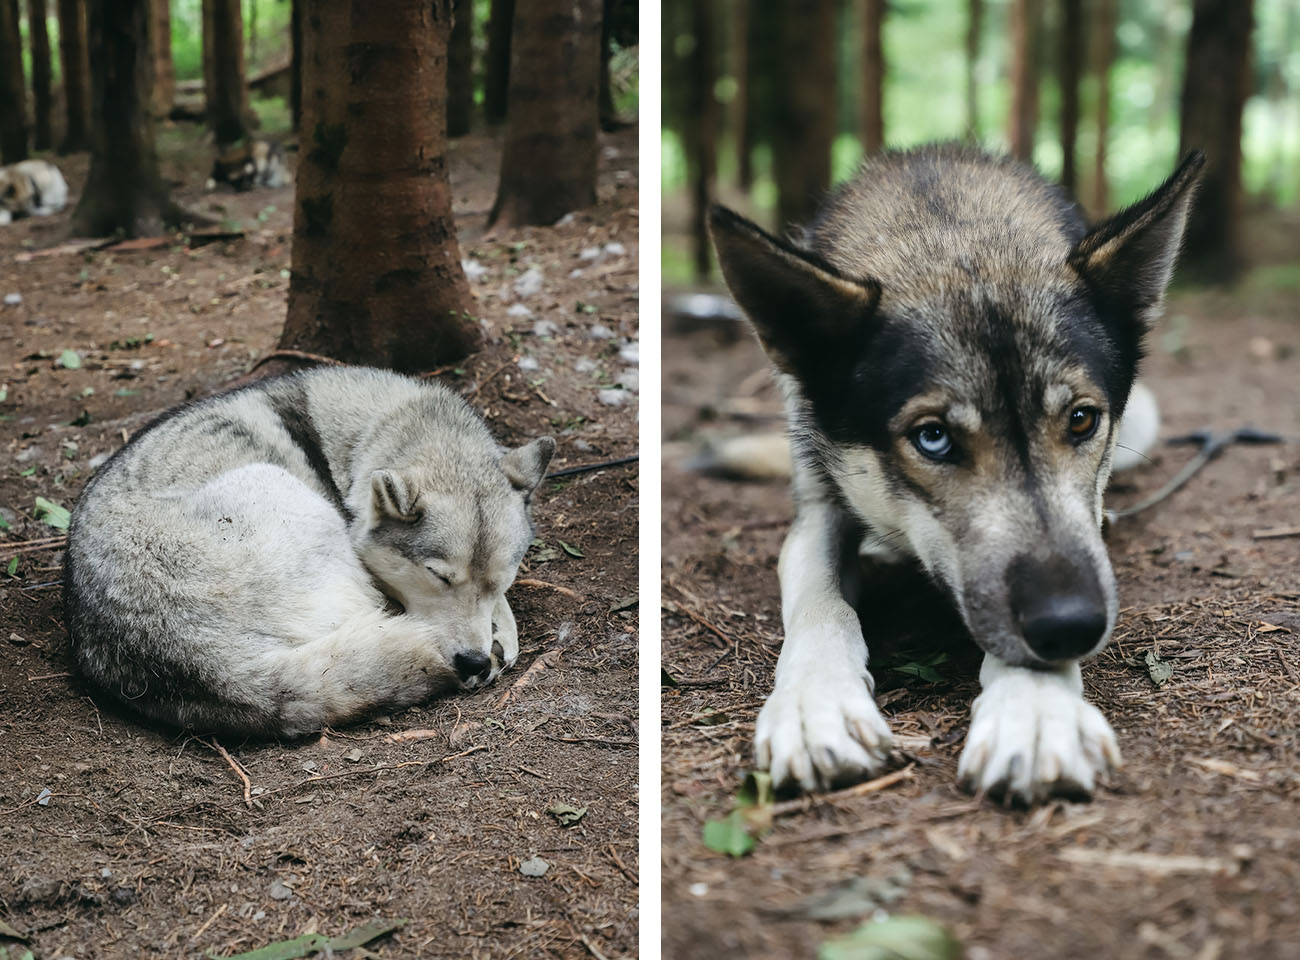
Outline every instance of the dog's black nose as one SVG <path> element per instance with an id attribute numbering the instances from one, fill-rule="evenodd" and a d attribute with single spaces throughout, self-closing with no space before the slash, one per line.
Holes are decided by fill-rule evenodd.
<path id="1" fill-rule="evenodd" d="M 1108 623 L 1107 609 L 1099 581 L 1090 564 L 1057 557 L 1042 561 L 1022 556 L 1011 564 L 1008 575 L 1012 608 L 1027 645 L 1041 659 L 1051 662 L 1076 659 L 1092 651 L 1104 636 Z"/>
<path id="2" fill-rule="evenodd" d="M 453 666 L 460 680 L 466 682 L 475 678 L 484 679 L 491 670 L 491 660 L 490 656 L 481 652 L 457 652 L 453 658 Z"/>

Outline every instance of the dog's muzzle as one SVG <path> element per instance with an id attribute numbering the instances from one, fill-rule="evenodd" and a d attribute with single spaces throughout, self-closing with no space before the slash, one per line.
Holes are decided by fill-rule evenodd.
<path id="1" fill-rule="evenodd" d="M 1008 582 L 1012 612 L 1028 647 L 1041 659 L 1050 663 L 1077 659 L 1091 652 L 1103 638 L 1109 625 L 1106 600 L 1096 573 L 1091 564 L 1061 555 L 1041 559 L 1023 554 L 1014 560 L 1008 568 Z"/>
<path id="2" fill-rule="evenodd" d="M 473 652 L 457 652 L 453 658 L 453 667 L 462 686 L 469 688 L 476 687 L 487 681 L 492 669 L 492 658 L 487 654 L 475 651 Z"/>

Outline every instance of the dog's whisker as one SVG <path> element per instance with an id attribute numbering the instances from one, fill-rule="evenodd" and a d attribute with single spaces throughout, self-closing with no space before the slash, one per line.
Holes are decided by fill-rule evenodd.
<path id="1" fill-rule="evenodd" d="M 1148 463 L 1154 465 L 1154 459 L 1148 456 L 1141 450 L 1125 444 L 1121 444 L 1117 442 L 1115 447 L 1121 448 L 1135 454 Z"/>

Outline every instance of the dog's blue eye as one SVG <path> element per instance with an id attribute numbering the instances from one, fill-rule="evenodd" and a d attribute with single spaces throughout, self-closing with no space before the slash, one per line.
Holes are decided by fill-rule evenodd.
<path id="1" fill-rule="evenodd" d="M 922 454 L 932 459 L 944 459 L 951 453 L 953 446 L 949 432 L 943 425 L 933 423 L 917 428 L 912 435 L 913 443 Z"/>

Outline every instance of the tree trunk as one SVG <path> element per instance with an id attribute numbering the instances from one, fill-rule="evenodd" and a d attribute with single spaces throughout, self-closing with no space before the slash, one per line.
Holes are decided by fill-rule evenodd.
<path id="1" fill-rule="evenodd" d="M 1038 36 L 1041 17 L 1041 0 L 1013 0 L 1011 14 L 1012 52 L 1012 67 L 1011 71 L 1012 101 L 1009 128 L 1010 149 L 1012 156 L 1025 162 L 1032 162 L 1035 136 L 1038 117 Z"/>
<path id="2" fill-rule="evenodd" d="M 167 118 L 174 104 L 175 80 L 171 41 L 170 6 L 169 0 L 153 0 L 153 25 L 152 36 L 154 60 L 154 81 L 152 99 L 152 112 L 155 118 Z"/>
<path id="3" fill-rule="evenodd" d="M 752 95 L 749 52 L 750 10 L 749 0 L 730 0 L 729 17 L 732 28 L 730 36 L 730 70 L 737 82 L 736 91 L 730 108 L 733 144 L 737 152 L 738 178 L 740 187 L 747 191 L 751 188 L 753 179 L 752 160 L 753 143 L 750 118 Z"/>
<path id="4" fill-rule="evenodd" d="M 445 135 L 446 57 L 451 25 L 451 0 L 392 0 L 378 7 L 366 0 L 303 0 L 303 133 L 295 200 L 293 263 L 287 318 L 279 346 L 407 371 L 428 370 L 479 349 L 483 337 L 478 322 L 467 313 L 473 302 L 461 267 L 448 178 Z"/>
<path id="5" fill-rule="evenodd" d="M 89 66 L 85 0 L 58 0 L 60 63 L 66 110 L 66 127 L 64 139 L 59 148 L 60 155 L 87 150 L 90 144 L 89 135 L 90 122 L 89 103 Z"/>
<path id="6" fill-rule="evenodd" d="M 601 0 L 531 0 L 515 9 L 506 140 L 497 196 L 488 223 L 505 227 L 529 224 L 549 225 L 567 212 L 593 205 L 596 199 L 599 55 Z"/>
<path id="7" fill-rule="evenodd" d="M 611 72 L 613 29 L 618 0 L 603 0 L 603 9 L 601 21 L 600 58 L 598 113 L 601 130 L 615 131 L 619 126 L 616 109 L 613 100 Z"/>
<path id="8" fill-rule="evenodd" d="M 717 75 L 715 64 L 714 0 L 694 0 L 691 4 L 694 45 L 688 62 L 689 80 L 689 98 L 686 114 L 688 128 L 686 140 L 692 195 L 692 225 L 693 251 L 696 274 L 701 280 L 707 280 L 711 271 L 710 245 L 707 226 L 707 218 L 716 170 L 716 143 L 717 109 L 714 91 Z"/>
<path id="9" fill-rule="evenodd" d="M 249 14 L 247 20 L 247 58 L 256 62 L 258 41 L 258 27 L 257 18 L 258 4 L 257 0 L 249 0 L 248 4 Z"/>
<path id="10" fill-rule="evenodd" d="M 499 123 L 506 118 L 512 53 L 511 48 L 512 41 L 515 0 L 491 0 L 484 82 L 484 114 L 489 123 Z"/>
<path id="11" fill-rule="evenodd" d="M 1061 93 L 1061 109 L 1060 132 L 1063 157 L 1061 179 L 1061 184 L 1072 198 L 1078 192 L 1076 146 L 1079 116 L 1079 90 L 1083 53 L 1083 0 L 1063 0 L 1063 16 L 1060 33 L 1061 45 L 1060 77 Z"/>
<path id="12" fill-rule="evenodd" d="M 51 125 L 52 98 L 51 87 L 51 51 L 48 33 L 48 10 L 46 0 L 28 0 L 29 39 L 31 52 L 34 117 L 34 150 L 50 150 L 53 140 Z"/>
<path id="13" fill-rule="evenodd" d="M 1092 214 L 1097 217 L 1104 215 L 1109 207 L 1109 194 L 1106 167 L 1110 112 L 1110 75 L 1115 55 L 1117 14 L 1117 0 L 1097 0 L 1093 70 L 1097 78 L 1096 135 L 1095 164 L 1094 168 Z"/>
<path id="14" fill-rule="evenodd" d="M 863 72 L 860 129 L 865 154 L 875 154 L 884 148 L 883 109 L 883 89 L 885 68 L 881 38 L 885 6 L 885 0 L 864 0 L 862 7 L 863 38 L 862 59 Z"/>
<path id="15" fill-rule="evenodd" d="M 88 7 L 90 67 L 93 78 L 92 156 L 87 183 L 70 222 L 73 236 L 108 236 L 120 231 L 128 236 L 157 235 L 187 219 L 194 220 L 172 203 L 159 175 L 149 102 L 153 87 L 153 49 L 151 43 L 152 0 L 90 0 Z"/>
<path id="16" fill-rule="evenodd" d="M 470 133 L 473 109 L 472 41 L 473 9 L 473 0 L 454 0 L 453 12 L 454 22 L 450 37 L 447 66 L 447 135 L 457 137 Z"/>
<path id="17" fill-rule="evenodd" d="M 17 0 L 0 0 L 0 161 L 6 164 L 18 162 L 27 158 L 28 142 L 25 83 L 22 62 L 22 51 Z"/>
<path id="18" fill-rule="evenodd" d="M 1239 276 L 1243 263 L 1239 239 L 1241 206 L 1241 143 L 1242 110 L 1250 85 L 1249 60 L 1253 19 L 1252 0 L 1195 0 L 1194 17 L 1189 35 L 1180 118 L 1180 152 L 1201 148 L 1207 153 L 1207 163 L 1185 233 L 1184 260 L 1197 266 L 1197 276 L 1228 282 Z"/>
<path id="19" fill-rule="evenodd" d="M 787 0 L 782 4 L 779 25 L 780 85 L 775 106 L 776 122 L 772 138 L 780 227 L 808 223 L 829 187 L 832 143 L 835 129 L 835 72 L 836 8 L 835 0 L 815 0 L 809 3 L 797 3 Z"/>
<path id="20" fill-rule="evenodd" d="M 242 14 L 240 0 L 203 0 L 205 30 L 210 26 L 212 31 L 204 37 L 205 48 L 210 54 L 210 66 L 205 73 L 205 81 L 211 81 L 205 88 L 207 119 L 219 148 L 240 142 L 248 136 L 243 43 Z"/>
<path id="21" fill-rule="evenodd" d="M 300 127 L 302 104 L 302 51 L 301 0 L 291 0 L 291 13 L 290 24 L 291 42 L 290 89 L 289 99 L 293 131 L 298 131 Z"/>
<path id="22" fill-rule="evenodd" d="M 967 139 L 978 142 L 979 138 L 979 107 L 977 70 L 979 57 L 984 7 L 983 0 L 968 0 L 968 20 L 966 38 L 966 81 L 965 85 L 966 105 L 966 133 Z"/>

